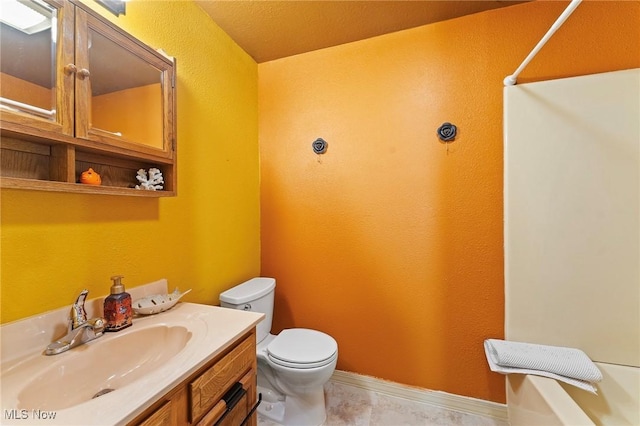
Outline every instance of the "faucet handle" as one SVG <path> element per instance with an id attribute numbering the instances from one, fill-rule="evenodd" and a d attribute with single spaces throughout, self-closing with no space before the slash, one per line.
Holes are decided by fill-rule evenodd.
<path id="1" fill-rule="evenodd" d="M 87 314 L 84 307 L 85 301 L 89 290 L 84 289 L 77 298 L 75 302 L 71 307 L 70 320 L 70 325 L 72 330 L 75 329 L 83 324 L 87 321 Z"/>
<path id="2" fill-rule="evenodd" d="M 103 334 L 103 332 L 105 328 L 105 322 L 103 318 L 101 317 L 96 317 L 98 318 L 94 318 L 87 321 L 88 325 L 91 326 L 92 329 L 97 337 Z"/>

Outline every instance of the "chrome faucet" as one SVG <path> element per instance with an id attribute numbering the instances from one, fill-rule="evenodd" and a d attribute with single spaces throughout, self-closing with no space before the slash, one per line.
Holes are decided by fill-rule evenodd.
<path id="1" fill-rule="evenodd" d="M 84 305 L 89 290 L 84 289 L 80 294 L 71 308 L 67 334 L 63 337 L 55 341 L 48 345 L 45 351 L 45 355 L 55 355 L 100 337 L 103 333 L 105 324 L 103 318 L 98 317 L 88 320 Z"/>

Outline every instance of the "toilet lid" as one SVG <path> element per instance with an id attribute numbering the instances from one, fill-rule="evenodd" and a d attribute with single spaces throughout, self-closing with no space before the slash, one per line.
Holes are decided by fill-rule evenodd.
<path id="1" fill-rule="evenodd" d="M 337 351 L 337 343 L 331 336 L 316 330 L 297 328 L 283 330 L 267 347 L 267 351 L 272 361 L 285 366 L 307 368 L 324 365 L 334 359 Z"/>

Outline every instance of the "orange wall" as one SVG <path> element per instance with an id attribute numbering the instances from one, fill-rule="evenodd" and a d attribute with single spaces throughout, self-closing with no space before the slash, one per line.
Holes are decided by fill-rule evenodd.
<path id="1" fill-rule="evenodd" d="M 274 333 L 288 327 L 309 327 L 326 331 L 337 339 L 340 351 L 338 369 L 357 372 L 416 386 L 500 402 L 504 401 L 504 378 L 488 370 L 481 344 L 486 337 L 503 338 L 503 201 L 502 80 L 517 67 L 566 6 L 567 2 L 534 2 L 470 16 L 270 62 L 259 64 L 259 126 L 261 170 L 261 274 L 277 278 Z M 532 81 L 640 67 L 640 2 L 584 2 L 522 74 L 519 82 Z M 459 135 L 448 149 L 436 138 L 436 129 L 447 120 L 459 126 Z M 312 152 L 311 143 L 320 136 L 329 142 L 328 152 L 319 158 Z"/>

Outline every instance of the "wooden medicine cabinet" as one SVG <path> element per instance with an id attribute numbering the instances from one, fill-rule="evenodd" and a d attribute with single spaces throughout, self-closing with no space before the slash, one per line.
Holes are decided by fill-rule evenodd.
<path id="1" fill-rule="evenodd" d="M 175 60 L 139 41 L 76 0 L 12 0 L 20 7 L 35 13 L 33 23 L 25 28 L 1 21 L 0 102 L 1 158 L 0 187 L 9 188 L 159 197 L 176 195 L 176 177 Z M 137 170 L 158 168 L 164 176 L 164 189 L 156 191 L 134 189 Z M 82 172 L 90 167 L 102 177 L 102 186 L 78 184 Z"/>

